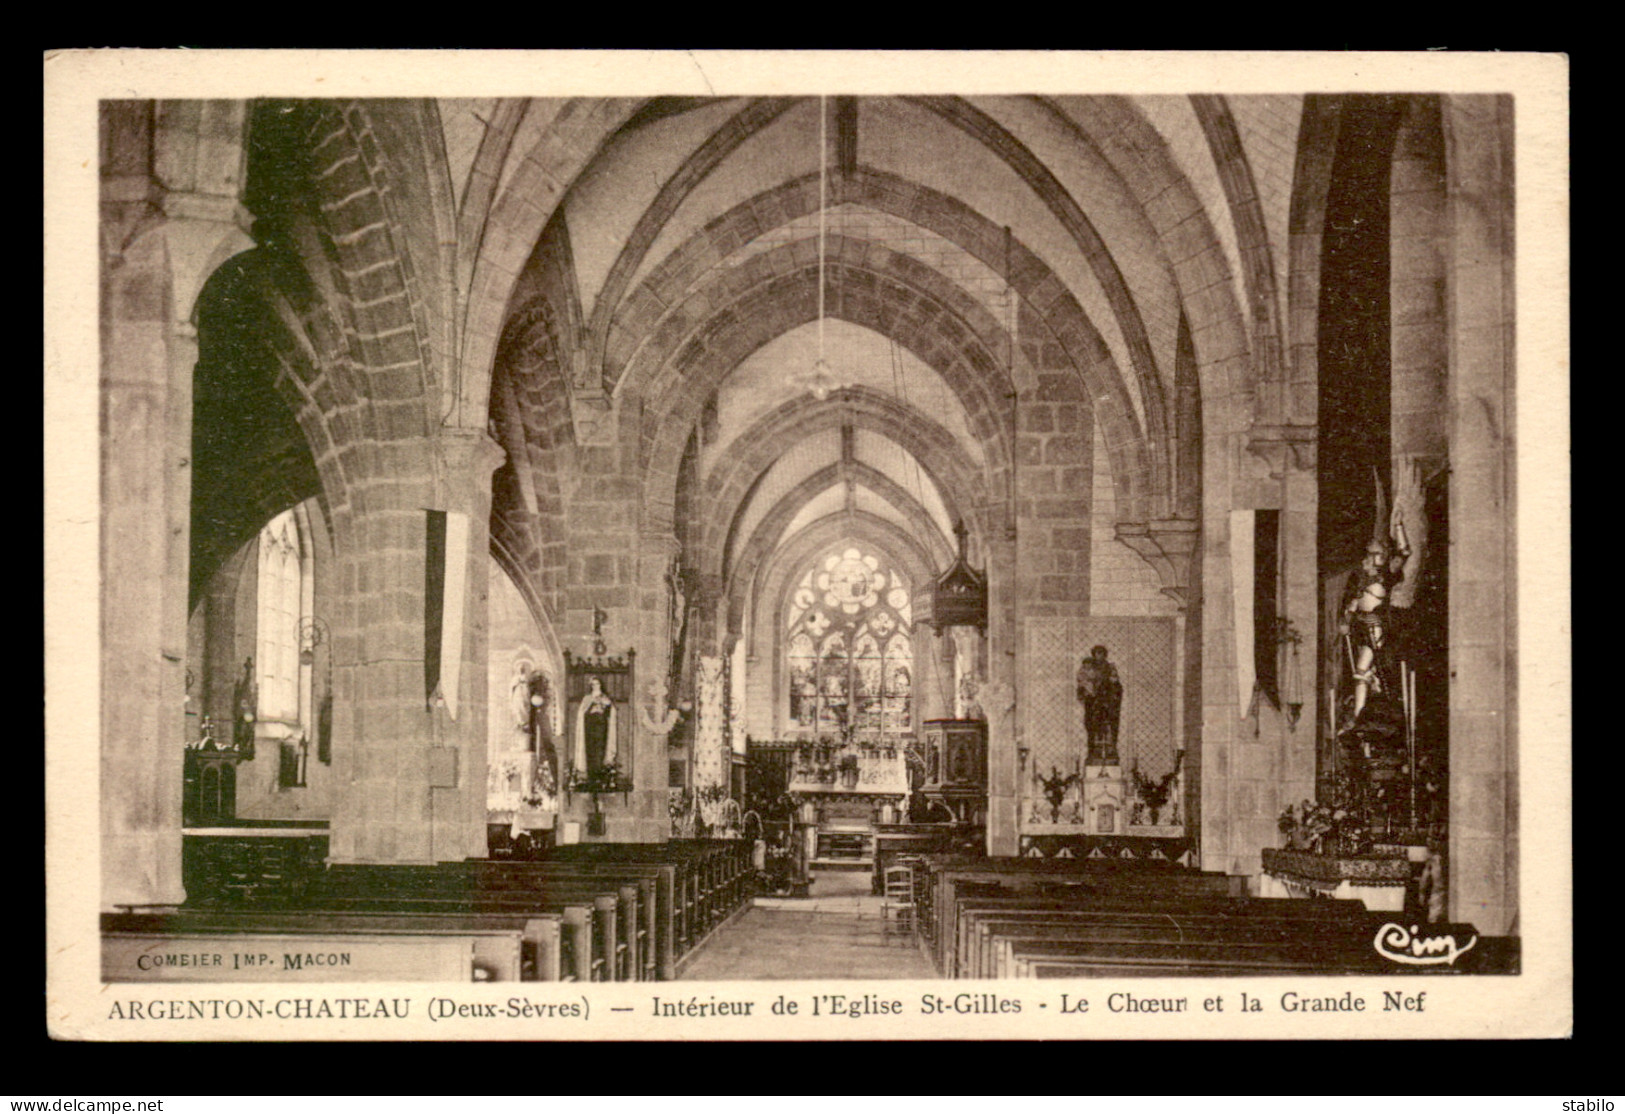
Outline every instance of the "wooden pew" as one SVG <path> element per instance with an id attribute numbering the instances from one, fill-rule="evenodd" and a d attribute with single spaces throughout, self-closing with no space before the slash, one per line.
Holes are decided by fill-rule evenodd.
<path id="1" fill-rule="evenodd" d="M 1021 941 L 1011 943 L 1008 978 L 1167 977 L 1205 976 L 1209 977 L 1311 975 L 1350 973 L 1328 967 L 1311 953 L 1296 952 L 1262 955 L 1241 953 L 1233 946 L 1189 945 L 1172 954 L 1160 945 L 1108 945 L 1076 941 Z"/>
<path id="2" fill-rule="evenodd" d="M 1144 937 L 1178 939 L 1198 933 L 1213 933 L 1222 939 L 1241 939 L 1257 934 L 1296 940 L 1308 935 L 1348 937 L 1351 926 L 1357 934 L 1366 923 L 1352 911 L 1309 909 L 1276 910 L 1271 902 L 1224 899 L 1182 902 L 1165 898 L 1149 899 L 1137 895 L 1088 893 L 1018 893 L 986 885 L 973 887 L 958 896 L 954 971 L 956 976 L 976 977 L 979 956 L 986 955 L 984 923 L 999 918 L 1014 920 L 1062 920 L 1081 925 L 1102 925 L 1102 932 L 1130 933 L 1131 927 Z"/>
<path id="3" fill-rule="evenodd" d="M 667 843 L 641 844 L 578 844 L 552 848 L 542 853 L 541 862 L 589 862 L 601 865 L 634 863 L 667 865 L 673 868 L 673 892 L 670 937 L 673 943 L 669 964 L 664 954 L 661 959 L 662 977 L 674 977 L 676 965 L 716 927 L 748 900 L 751 874 L 750 845 L 744 840 L 674 840 Z"/>
<path id="4" fill-rule="evenodd" d="M 967 942 L 961 965 L 963 978 L 999 977 L 1006 969 L 1001 958 L 1006 955 L 1006 945 L 1018 939 L 1070 939 L 1106 943 L 1161 944 L 1175 947 L 1187 942 L 1202 941 L 1237 945 L 1245 949 L 1257 946 L 1317 946 L 1323 954 L 1336 949 L 1357 952 L 1356 963 L 1370 954 L 1368 933 L 1325 932 L 1323 926 L 1257 917 L 1196 913 L 1180 910 L 1151 914 L 1035 909 L 966 909 L 964 938 Z"/>
<path id="5" fill-rule="evenodd" d="M 525 891 L 547 893 L 557 880 L 595 879 L 625 887 L 636 886 L 636 922 L 622 924 L 621 937 L 632 944 L 633 979 L 649 981 L 674 978 L 673 901 L 675 870 L 668 864 L 569 862 L 545 862 L 472 860 L 463 865 L 477 872 L 485 889 Z"/>
<path id="6" fill-rule="evenodd" d="M 276 924 L 293 929 L 322 923 L 400 932 L 522 931 L 528 918 L 556 927 L 556 941 L 548 952 L 538 940 L 527 944 L 528 953 L 542 954 L 542 976 L 589 981 L 675 978 L 679 962 L 715 927 L 749 899 L 751 845 L 739 840 L 681 840 L 663 844 L 585 844 L 547 850 L 534 860 L 480 860 L 435 864 L 337 864 L 320 871 L 296 896 L 264 890 L 218 911 L 241 910 L 245 919 L 232 923 L 232 931 L 250 931 L 255 925 Z"/>
<path id="7" fill-rule="evenodd" d="M 697 910 L 699 883 L 694 872 L 686 862 L 652 854 L 647 849 L 661 845 L 593 844 L 553 848 L 541 853 L 540 859 L 526 865 L 558 872 L 557 876 L 606 877 L 652 875 L 655 885 L 653 940 L 654 961 L 658 978 L 674 979 L 677 958 L 688 946 L 693 934 L 692 926 Z M 592 848 L 591 852 L 576 850 L 584 847 Z"/>
<path id="8" fill-rule="evenodd" d="M 1164 934 L 1164 939 L 1176 942 L 1210 930 L 1221 939 L 1238 940 L 1259 932 L 1295 940 L 1314 935 L 1347 938 L 1352 925 L 1356 935 L 1365 922 L 1363 908 L 1331 907 L 1333 903 L 1287 903 L 1229 898 L 1184 899 L 1140 892 L 1103 890 L 1091 887 L 1061 887 L 1024 891 L 988 883 L 962 885 L 955 899 L 955 932 L 949 966 L 951 977 L 976 977 L 985 970 L 989 935 L 980 926 L 989 919 L 1060 919 L 1069 915 L 1074 924 L 1100 924 L 1104 933 L 1130 925 L 1138 927 L 1143 935 Z"/>
<path id="9" fill-rule="evenodd" d="M 104 982 L 516 981 L 536 977 L 536 963 L 557 968 L 557 923 L 543 918 L 476 923 L 463 919 L 389 921 L 375 918 L 349 923 L 313 915 L 264 916 L 259 914 L 224 920 L 180 912 L 160 915 L 115 914 L 104 917 L 102 938 Z"/>
<path id="10" fill-rule="evenodd" d="M 655 958 L 658 923 L 658 869 L 633 865 L 601 870 L 589 864 L 552 864 L 511 861 L 469 860 L 461 864 L 445 864 L 446 873 L 465 876 L 470 890 L 480 895 L 480 900 L 525 901 L 562 892 L 567 887 L 598 886 L 618 892 L 616 938 L 622 949 L 616 979 L 623 982 L 655 979 Z"/>
<path id="11" fill-rule="evenodd" d="M 1234 923 L 1251 918 L 1179 916 L 1158 924 L 1150 921 L 1120 923 L 1109 917 L 1068 919 L 1059 917 L 973 916 L 975 937 L 966 977 L 1014 977 L 1013 960 L 1026 946 L 1059 941 L 1093 948 L 1095 954 L 1125 956 L 1154 955 L 1171 960 L 1177 958 L 1211 960 L 1216 956 L 1228 957 L 1241 966 L 1273 966 L 1302 962 L 1324 971 L 1335 970 L 1346 973 L 1382 973 L 1384 964 L 1371 950 L 1367 934 L 1330 935 L 1317 931 L 1319 926 L 1279 922 L 1251 925 Z"/>
<path id="12" fill-rule="evenodd" d="M 565 970 L 578 981 L 612 981 L 629 979 L 628 944 L 621 936 L 621 924 L 636 923 L 636 889 L 594 879 L 560 881 L 539 892 L 482 890 L 477 879 L 455 869 L 463 864 L 441 864 L 434 866 L 386 866 L 347 864 L 333 867 L 307 897 L 307 907 L 330 912 L 512 914 L 553 911 L 561 915 L 571 964 Z"/>
<path id="13" fill-rule="evenodd" d="M 993 884 L 1017 891 L 1053 891 L 1058 887 L 1076 887 L 1075 896 L 1137 895 L 1146 900 L 1205 899 L 1230 896 L 1237 890 L 1239 881 L 1224 875 L 1165 868 L 1121 865 L 1112 860 L 1046 860 L 1007 858 L 954 858 L 933 856 L 928 859 L 931 880 L 922 897 L 921 924 L 939 971 L 946 977 L 957 977 L 958 925 L 958 896 L 962 887 Z"/>
<path id="14" fill-rule="evenodd" d="M 1165 878 L 1148 871 L 1118 874 L 1096 871 L 1019 871 L 996 869 L 982 871 L 983 878 L 951 877 L 945 909 L 937 911 L 945 975 L 967 978 L 1054 977 L 1062 975 L 1293 973 L 1391 974 L 1397 972 L 1445 975 L 1510 968 L 1488 948 L 1456 954 L 1449 963 L 1409 964 L 1386 953 L 1409 942 L 1403 929 L 1390 924 L 1390 917 L 1348 902 L 1292 902 L 1203 894 L 1204 884 L 1164 886 Z M 1472 925 L 1433 925 L 1416 945 L 1449 948 L 1478 940 Z M 1380 929 L 1405 938 L 1385 949 L 1377 947 Z"/>

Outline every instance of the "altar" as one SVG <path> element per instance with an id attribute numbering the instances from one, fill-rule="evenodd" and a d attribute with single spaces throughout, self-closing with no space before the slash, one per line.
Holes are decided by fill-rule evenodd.
<path id="1" fill-rule="evenodd" d="M 905 739 L 840 741 L 822 740 L 790 742 L 786 791 L 795 805 L 802 850 L 808 869 L 841 870 L 873 870 L 875 863 L 875 834 L 879 826 L 900 820 L 909 791 Z"/>

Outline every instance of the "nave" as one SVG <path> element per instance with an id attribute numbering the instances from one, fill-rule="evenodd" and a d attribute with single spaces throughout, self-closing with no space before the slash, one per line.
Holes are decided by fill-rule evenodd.
<path id="1" fill-rule="evenodd" d="M 888 924 L 881 896 L 871 894 L 867 876 L 822 871 L 814 874 L 809 899 L 761 898 L 707 941 L 686 967 L 681 978 L 692 981 L 722 981 L 738 979 L 868 980 L 883 979 L 935 979 L 936 969 L 923 953 L 914 932 L 906 925 Z"/>
<path id="2" fill-rule="evenodd" d="M 871 939 L 888 869 L 909 868 L 911 932 L 937 976 L 1265 967 L 1340 970 L 1372 961 L 1377 916 L 1484 941 L 1469 961 L 1515 964 L 1519 912 L 1511 98 L 1492 94 L 1193 95 L 263 99 L 102 103 L 102 429 L 100 903 L 108 978 L 221 974 L 152 956 L 236 957 L 226 946 L 297 936 L 359 977 L 621 981 L 915 968 L 909 947 Z M 870 896 L 821 894 L 839 876 L 867 879 Z"/>

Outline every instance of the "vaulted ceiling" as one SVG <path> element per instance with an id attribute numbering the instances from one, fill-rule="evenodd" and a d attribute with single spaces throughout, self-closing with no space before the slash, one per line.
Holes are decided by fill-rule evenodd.
<path id="1" fill-rule="evenodd" d="M 1077 401 L 1105 439 L 1122 508 L 1164 515 L 1176 484 L 1173 409 L 1182 324 L 1230 314 L 1280 322 L 1290 194 L 1301 98 L 1071 97 L 660 98 L 600 111 L 612 122 L 553 202 L 508 298 L 491 399 L 493 421 L 526 437 L 538 488 L 572 450 L 573 426 L 557 396 L 606 397 L 636 416 L 643 467 L 656 477 L 685 478 L 697 567 L 723 575 L 760 561 L 785 539 L 831 516 L 890 522 L 914 535 L 941 566 L 950 559 L 953 520 L 966 517 L 977 539 L 1017 452 L 1013 396 Z M 439 103 L 452 179 L 464 214 L 476 188 L 499 198 L 524 187 L 523 136 L 543 134 L 578 103 L 445 101 Z M 490 160 L 492 122 L 504 120 L 513 148 L 502 161 Z M 1205 285 L 1193 290 L 1191 259 L 1203 255 Z"/>

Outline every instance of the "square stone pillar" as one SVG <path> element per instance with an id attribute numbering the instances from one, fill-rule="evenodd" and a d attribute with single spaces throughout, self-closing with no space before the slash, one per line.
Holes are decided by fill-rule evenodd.
<path id="1" fill-rule="evenodd" d="M 104 163 L 101 168 L 102 270 L 100 381 L 101 606 L 100 799 L 103 907 L 170 905 L 182 902 L 181 843 L 190 549 L 192 381 L 198 353 L 192 314 L 198 292 L 214 264 L 253 245 L 242 231 L 245 215 L 237 204 L 243 105 L 105 102 L 102 109 Z M 213 174 L 199 173 L 200 160 L 185 158 L 203 133 L 213 142 Z"/>
<path id="2" fill-rule="evenodd" d="M 1468 96 L 1447 98 L 1449 220 L 1454 254 L 1449 274 L 1450 522 L 1450 781 L 1449 916 L 1495 936 L 1515 931 L 1518 920 L 1518 810 L 1515 483 L 1515 444 L 1511 388 L 1514 370 L 1511 171 L 1512 109 L 1510 97 Z"/>

